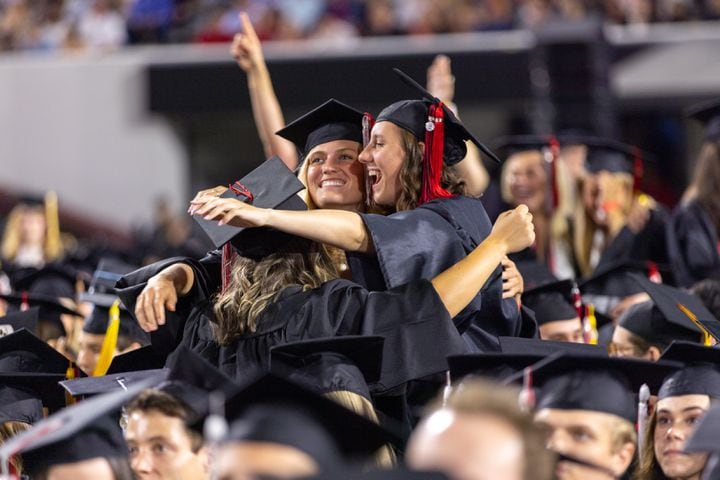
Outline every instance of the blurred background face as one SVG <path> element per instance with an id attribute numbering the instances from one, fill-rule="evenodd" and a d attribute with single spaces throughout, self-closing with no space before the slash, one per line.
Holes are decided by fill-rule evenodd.
<path id="1" fill-rule="evenodd" d="M 621 173 L 611 173 L 604 170 L 594 174 L 588 173 L 582 183 L 582 200 L 585 210 L 593 222 L 600 226 L 605 226 L 608 222 L 608 212 L 609 208 L 617 209 L 626 214 L 632 200 L 632 176 Z"/>
<path id="2" fill-rule="evenodd" d="M 359 205 L 363 204 L 364 178 L 364 166 L 357 161 L 360 148 L 359 143 L 348 140 L 336 140 L 319 145 L 312 149 L 305 158 L 308 163 L 307 178 L 307 185 L 310 196 L 318 208 L 328 209 L 357 210 Z"/>
<path id="3" fill-rule="evenodd" d="M 253 480 L 259 476 L 267 476 L 275 478 L 291 478 L 308 476 L 318 473 L 318 467 L 314 460 L 307 454 L 295 448 L 277 444 L 261 442 L 226 443 L 220 450 L 214 465 L 216 477 L 220 480 Z"/>
<path id="4" fill-rule="evenodd" d="M 46 222 L 45 215 L 42 209 L 34 208 L 28 208 L 22 215 L 20 223 L 20 232 L 21 244 L 43 245 L 46 229 Z"/>
<path id="5" fill-rule="evenodd" d="M 131 413 L 128 419 L 125 437 L 129 447 L 131 466 L 138 479 L 179 480 L 203 479 L 207 477 L 206 465 L 207 459 L 203 449 L 193 453 L 192 446 L 192 441 L 181 418 L 169 416 L 153 410 L 143 412 L 135 410 Z"/>
<path id="6" fill-rule="evenodd" d="M 577 343 L 584 343 L 582 325 L 579 318 L 567 320 L 559 320 L 545 323 L 539 326 L 540 338 L 544 340 L 550 340 Z"/>
<path id="7" fill-rule="evenodd" d="M 509 196 L 505 199 L 513 206 L 526 204 L 531 212 L 538 212 L 544 208 L 546 196 L 548 177 L 544 165 L 542 153 L 538 151 L 525 151 L 513 154 L 506 160 L 503 182 L 503 191 Z"/>
<path id="8" fill-rule="evenodd" d="M 524 478 L 525 465 L 523 437 L 512 425 L 502 418 L 488 414 L 476 413 L 458 413 L 446 408 L 435 413 L 421 423 L 410 439 L 407 457 L 408 465 L 415 470 L 439 470 L 449 475 L 452 480 L 520 480 Z"/>
<path id="9" fill-rule="evenodd" d="M 655 457 L 666 477 L 673 479 L 683 479 L 698 478 L 707 461 L 708 454 L 687 454 L 683 452 L 685 443 L 700 419 L 710 407 L 710 398 L 706 395 L 685 395 L 674 397 L 669 397 L 658 401 L 656 407 L 656 420 L 653 440 Z"/>
<path id="10" fill-rule="evenodd" d="M 634 451 L 624 453 L 614 445 L 613 437 L 620 418 L 613 415 L 600 412 L 577 410 L 543 409 L 536 414 L 535 420 L 546 427 L 549 432 L 548 448 L 556 452 L 568 455 L 612 471 L 619 477 L 629 467 Z M 568 462 L 560 461 L 556 470 L 558 480 L 605 479 L 609 478 L 607 473 Z"/>
<path id="11" fill-rule="evenodd" d="M 99 359 L 105 335 L 88 333 L 83 331 L 80 338 L 79 348 L 77 356 L 77 364 L 87 375 L 92 375 Z"/>

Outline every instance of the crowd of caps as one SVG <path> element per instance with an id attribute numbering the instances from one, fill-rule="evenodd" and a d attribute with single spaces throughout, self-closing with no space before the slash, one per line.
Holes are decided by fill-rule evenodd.
<path id="1" fill-rule="evenodd" d="M 599 478 L 676 479 L 720 479 L 720 363 L 718 307 L 718 230 L 708 173 L 719 160 L 720 104 L 703 105 L 693 113 L 707 125 L 697 175 L 682 205 L 671 216 L 641 190 L 642 152 L 613 141 L 581 135 L 505 138 L 492 151 L 471 134 L 449 107 L 400 71 L 396 72 L 420 99 L 394 102 L 374 117 L 332 99 L 276 132 L 296 146 L 304 160 L 296 174 L 276 155 L 229 187 L 200 191 L 188 209 L 217 248 L 202 259 L 175 257 L 136 269 L 115 258 L 101 261 L 83 289 L 80 274 L 61 260 L 55 198 L 20 204 L 8 224 L 3 245 L 4 267 L 11 291 L 1 296 L 8 311 L 0 319 L 0 459 L 2 474 L 46 478 L 315 478 L 588 479 Z M 477 199 L 460 166 L 475 151 L 495 160 L 505 158 L 499 192 Z M 492 223 L 487 213 L 502 202 L 511 207 Z"/>

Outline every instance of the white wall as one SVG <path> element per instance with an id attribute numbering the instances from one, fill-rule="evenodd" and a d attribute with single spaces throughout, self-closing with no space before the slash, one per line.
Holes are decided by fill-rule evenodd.
<path id="1" fill-rule="evenodd" d="M 61 209 L 69 209 L 98 221 L 123 228 L 151 219 L 153 198 L 166 194 L 177 209 L 187 203 L 187 159 L 181 143 L 164 118 L 145 112 L 143 67 L 146 61 L 139 50 L 122 52 L 107 56 L 52 57 L 41 54 L 0 56 L 0 188 L 16 191 L 55 189 L 59 194 Z"/>

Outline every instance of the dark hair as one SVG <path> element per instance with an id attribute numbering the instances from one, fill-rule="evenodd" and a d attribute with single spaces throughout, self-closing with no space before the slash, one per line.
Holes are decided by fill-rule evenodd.
<path id="1" fill-rule="evenodd" d="M 114 480 L 137 480 L 132 470 L 129 460 L 124 457 L 101 457 L 108 462 L 112 472 Z M 33 474 L 32 479 L 35 480 L 47 480 L 49 477 L 48 473 L 51 467 L 49 467 L 40 472 Z"/>
<path id="2" fill-rule="evenodd" d="M 128 404 L 126 405 L 125 410 L 127 415 L 137 411 L 144 413 L 154 411 L 166 416 L 180 419 L 185 424 L 195 418 L 195 414 L 191 407 L 181 400 L 161 390 L 155 389 L 148 389 L 143 391 Z M 189 437 L 191 442 L 191 449 L 195 454 L 202 446 L 203 440 L 200 434 L 186 427 L 185 431 Z"/>
<path id="3" fill-rule="evenodd" d="M 694 284 L 690 290 L 694 295 L 698 296 L 706 308 L 712 313 L 715 318 L 720 318 L 720 280 L 712 279 L 704 279 Z"/>

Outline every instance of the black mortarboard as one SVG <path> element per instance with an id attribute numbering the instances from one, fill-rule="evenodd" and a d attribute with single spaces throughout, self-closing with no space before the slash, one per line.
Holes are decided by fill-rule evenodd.
<path id="1" fill-rule="evenodd" d="M 30 307 L 39 307 L 39 315 L 38 322 L 48 322 L 55 325 L 63 332 L 65 332 L 65 328 L 60 316 L 66 314 L 82 317 L 80 313 L 61 304 L 56 298 L 38 294 L 28 294 L 23 293 L 19 294 L 0 294 L 0 298 L 5 300 L 10 305 L 17 310 L 21 309 L 23 304 L 27 304 Z"/>
<path id="2" fill-rule="evenodd" d="M 613 173 L 624 173 L 633 174 L 635 166 L 635 162 L 636 158 L 642 158 L 642 152 L 637 148 L 609 139 L 596 139 L 595 142 L 586 144 L 588 148 L 586 163 L 590 172 L 595 173 L 602 171 L 607 171 Z"/>
<path id="3" fill-rule="evenodd" d="M 151 344 L 113 357 L 112 361 L 105 375 L 150 369 L 157 369 L 162 368 L 165 364 L 165 358 L 157 353 Z"/>
<path id="4" fill-rule="evenodd" d="M 204 416 L 209 410 L 209 392 L 220 391 L 227 398 L 238 392 L 240 388 L 235 382 L 195 352 L 181 344 L 168 358 L 167 365 L 169 370 L 166 380 L 158 388 L 181 400 L 186 404 L 199 416 Z"/>
<path id="5" fill-rule="evenodd" d="M 686 317 L 677 323 L 674 316 L 670 322 L 665 314 L 651 300 L 632 305 L 618 318 L 618 325 L 638 336 L 651 345 L 658 346 L 664 348 L 670 345 L 674 340 L 700 341 L 701 330 Z"/>
<path id="6" fill-rule="evenodd" d="M 501 153 L 506 158 L 516 153 L 526 151 L 541 151 L 546 148 L 550 147 L 553 142 L 557 142 L 556 136 L 548 135 L 531 135 L 518 135 L 499 137 L 493 144 L 493 149 Z"/>
<path id="7" fill-rule="evenodd" d="M 550 283 L 547 283 L 524 291 L 522 295 L 522 303 L 534 311 L 537 323 L 541 325 L 551 322 L 561 320 L 571 320 L 578 317 L 577 311 L 570 301 L 574 284 L 571 280 L 561 280 Z"/>
<path id="8" fill-rule="evenodd" d="M 321 394 L 336 391 L 350 391 L 371 400 L 368 385 L 378 381 L 381 373 L 384 338 L 379 336 L 343 336 L 282 344 L 274 347 L 270 350 L 270 371 L 314 390 Z"/>
<path id="9" fill-rule="evenodd" d="M 74 299 L 76 292 L 76 283 L 79 273 L 77 270 L 66 264 L 52 263 L 31 272 L 19 278 L 15 277 L 13 283 L 13 289 L 18 292 L 25 291 L 33 295 L 40 295 L 53 298 L 69 298 Z"/>
<path id="10" fill-rule="evenodd" d="M 61 381 L 60 384 L 69 394 L 75 397 L 88 397 L 120 390 L 124 390 L 133 385 L 152 379 L 153 384 L 160 383 L 168 376 L 168 369 L 153 369 L 151 370 L 142 370 L 79 378 L 69 380 Z"/>
<path id="11" fill-rule="evenodd" d="M 306 188 L 277 156 L 273 156 L 240 180 L 234 183 L 221 197 L 228 198 L 234 198 L 261 208 L 269 208 L 287 210 L 303 210 L 307 208 L 304 202 L 296 194 Z M 290 239 L 295 237 L 267 228 L 254 228 L 248 229 L 226 225 L 218 225 L 217 221 L 206 220 L 196 214 L 193 219 L 202 227 L 217 249 L 232 240 L 233 245 L 242 256 L 261 256 L 275 251 Z"/>
<path id="12" fill-rule="evenodd" d="M 704 141 L 720 141 L 720 100 L 715 100 L 705 102 L 691 106 L 686 111 L 686 115 L 696 119 L 705 124 L 705 130 Z"/>
<path id="13" fill-rule="evenodd" d="M 652 362 L 634 359 L 601 357 L 594 355 L 561 354 L 562 355 L 532 370 L 533 385 L 538 387 L 536 409 L 587 410 L 612 414 L 634 423 L 637 416 L 637 406 L 636 393 L 643 384 L 647 384 L 652 392 L 656 392 L 666 375 L 682 365 L 672 362 Z"/>
<path id="14" fill-rule="evenodd" d="M 43 341 L 25 329 L 22 329 L 0 338 L 0 385 L 10 386 L 32 392 L 51 410 L 56 410 L 65 406 L 65 398 L 58 382 L 65 379 L 70 361 Z"/>
<path id="15" fill-rule="evenodd" d="M 85 320 L 83 326 L 83 331 L 88 333 L 100 335 L 105 335 L 107 330 L 110 319 L 110 309 L 112 305 L 118 298 L 117 296 L 108 294 L 87 294 L 82 296 L 82 299 L 87 302 L 93 303 L 93 309 L 91 313 Z M 141 329 L 134 317 L 120 303 L 119 308 L 119 317 L 120 321 L 119 330 L 119 334 L 147 346 L 150 342 L 149 335 Z"/>
<path id="16" fill-rule="evenodd" d="M 403 100 L 392 104 L 382 110 L 377 117 L 376 122 L 388 121 L 414 134 L 419 141 L 425 141 L 426 127 L 428 121 L 429 109 L 431 105 L 438 105 L 441 101 L 400 70 L 396 68 L 392 69 L 401 79 L 405 83 L 415 90 L 422 98 L 422 100 Z M 469 131 L 447 106 L 443 105 L 444 122 L 445 126 L 444 145 L 444 154 L 443 159 L 446 165 L 454 165 L 464 158 L 467 152 L 464 141 L 471 141 L 486 155 L 500 164 L 498 157 L 475 136 Z"/>
<path id="17" fill-rule="evenodd" d="M 45 206 L 45 197 L 42 195 L 31 193 L 25 193 L 18 197 L 17 204 L 20 204 L 30 206 Z"/>
<path id="18" fill-rule="evenodd" d="M 477 354 L 469 354 L 448 356 L 449 369 L 452 381 L 456 381 L 468 375 L 484 377 L 501 381 L 520 372 L 525 368 L 543 359 L 544 355 L 531 354 L 489 353 L 479 353 Z"/>
<path id="19" fill-rule="evenodd" d="M 39 317 L 39 307 L 34 307 L 24 311 L 11 312 L 0 318 L 0 336 L 6 335 L 23 328 L 31 332 L 36 332 L 37 328 L 37 324 Z"/>
<path id="20" fill-rule="evenodd" d="M 698 333 L 698 341 L 701 341 L 700 335 L 705 331 L 716 339 L 720 341 L 720 322 L 712 316 L 699 298 L 682 290 L 666 285 L 653 283 L 645 277 L 635 274 L 630 274 L 631 278 L 639 284 L 650 296 L 655 305 L 662 313 L 667 321 L 671 323 L 689 330 L 696 329 Z"/>
<path id="21" fill-rule="evenodd" d="M 560 352 L 565 352 L 563 353 L 608 358 L 607 350 L 597 345 L 526 338 L 501 336 L 498 338 L 500 345 L 501 352 L 511 354 L 523 354 L 545 356 Z"/>
<path id="22" fill-rule="evenodd" d="M 715 405 L 709 411 L 704 414 L 688 439 L 684 449 L 687 452 L 720 452 L 720 435 L 717 434 L 720 432 L 720 405 Z"/>
<path id="23" fill-rule="evenodd" d="M 121 277 L 137 269 L 138 267 L 127 264 L 118 259 L 110 257 L 100 259 L 97 267 L 93 273 L 92 278 L 87 290 L 88 294 L 114 294 L 114 286 Z M 83 300 L 85 296 L 81 294 L 79 299 Z M 92 299 L 89 299 L 88 301 L 92 302 Z"/>
<path id="24" fill-rule="evenodd" d="M 127 457 L 128 451 L 121 429 L 115 414 L 124 403 L 128 401 L 149 385 L 149 382 L 142 382 L 125 390 L 95 397 L 67 408 L 39 422 L 32 428 L 12 438 L 0 447 L 0 461 L 6 462 L 12 455 L 22 454 L 24 467 L 31 476 L 57 465 L 78 462 L 95 458 Z"/>
<path id="25" fill-rule="evenodd" d="M 365 459 L 386 443 L 399 440 L 378 425 L 338 404 L 297 384 L 273 375 L 267 375 L 245 388 L 226 402 L 226 417 L 233 421 L 227 441 L 254 441 L 278 443 L 296 448 L 308 454 L 321 466 L 321 471 L 354 459 Z"/>
<path id="26" fill-rule="evenodd" d="M 13 387 L 0 384 L 0 425 L 6 422 L 21 422 L 29 424 L 33 424 L 43 418 L 43 405 L 41 400 L 36 393 L 31 393 L 23 389 Z"/>
<path id="27" fill-rule="evenodd" d="M 337 140 L 350 140 L 363 144 L 362 122 L 364 114 L 356 109 L 334 99 L 330 99 L 318 107 L 291 122 L 280 130 L 276 134 L 294 143 L 303 156 L 310 152 L 317 145 Z"/>
<path id="28" fill-rule="evenodd" d="M 679 342 L 675 341 L 662 353 L 661 360 L 667 360 L 683 362 L 685 367 L 666 378 L 658 394 L 659 399 L 676 396 L 697 394 L 709 396 L 720 401 L 720 349 L 704 346 L 689 342 Z"/>

